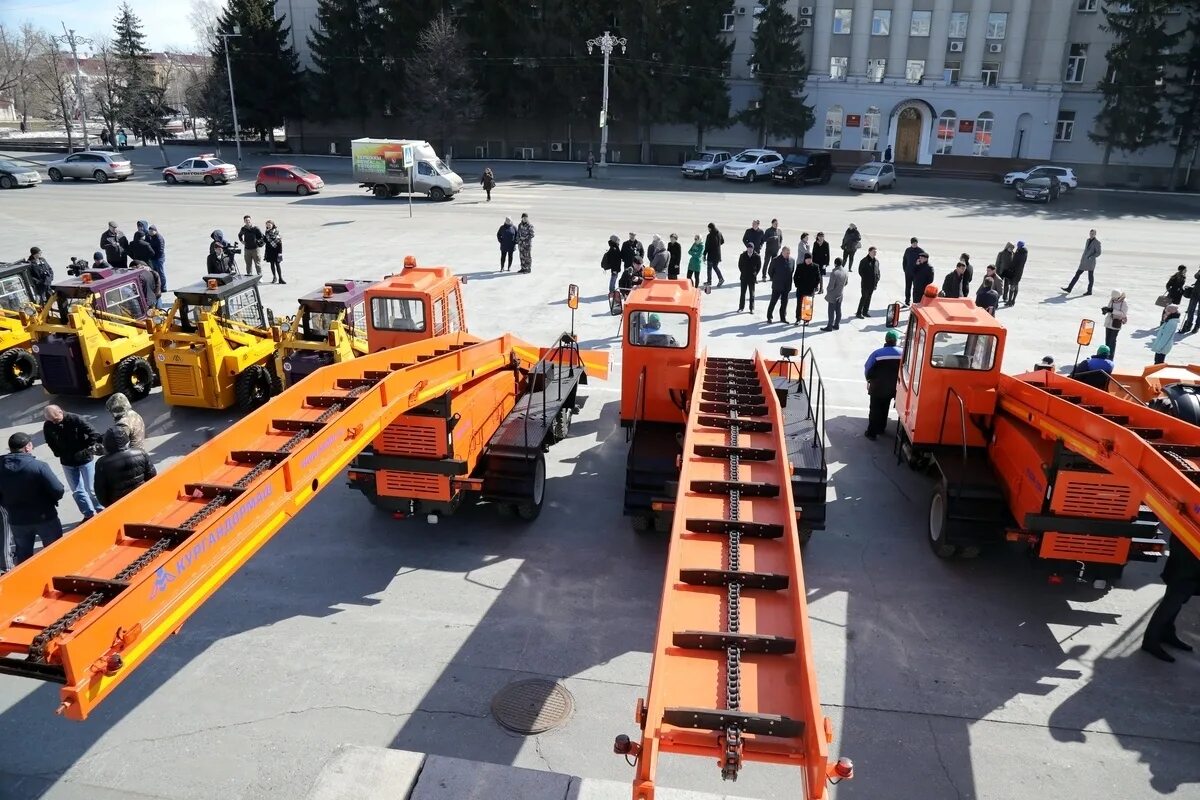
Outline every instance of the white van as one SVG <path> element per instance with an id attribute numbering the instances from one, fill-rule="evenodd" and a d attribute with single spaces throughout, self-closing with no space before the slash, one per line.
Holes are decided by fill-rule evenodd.
<path id="1" fill-rule="evenodd" d="M 411 178 L 412 192 L 426 195 L 435 200 L 448 199 L 462 190 L 463 179 L 447 167 L 427 141 L 361 138 L 351 141 L 354 178 L 378 198 L 393 197 L 408 193 L 410 184 L 410 171 L 404 167 L 404 149 L 411 146 L 413 163 Z"/>

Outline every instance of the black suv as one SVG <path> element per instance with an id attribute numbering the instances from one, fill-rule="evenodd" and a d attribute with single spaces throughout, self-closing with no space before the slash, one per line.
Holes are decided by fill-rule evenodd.
<path id="1" fill-rule="evenodd" d="M 831 154 L 827 152 L 802 152 L 787 155 L 781 164 L 775 167 L 772 172 L 772 180 L 776 183 L 791 185 L 802 185 L 810 183 L 828 184 L 834 171 Z"/>

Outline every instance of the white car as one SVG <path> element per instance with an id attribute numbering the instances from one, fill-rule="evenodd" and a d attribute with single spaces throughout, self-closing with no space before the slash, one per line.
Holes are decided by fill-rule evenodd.
<path id="1" fill-rule="evenodd" d="M 685 177 L 699 177 L 707 181 L 712 176 L 722 174 L 723 167 L 731 160 L 730 152 L 711 150 L 704 150 L 692 154 L 690 158 L 681 165 L 681 174 Z"/>
<path id="2" fill-rule="evenodd" d="M 859 166 L 849 178 L 848 188 L 876 192 L 885 188 L 889 189 L 894 187 L 896 183 L 896 174 L 892 163 L 872 162 Z"/>
<path id="3" fill-rule="evenodd" d="M 726 179 L 754 182 L 759 176 L 770 177 L 774 168 L 783 161 L 783 157 L 778 152 L 764 149 L 750 149 L 742 152 L 725 164 L 723 174 Z"/>
<path id="4" fill-rule="evenodd" d="M 169 184 L 180 182 L 202 182 L 208 185 L 219 183 L 225 184 L 239 176 L 235 165 L 227 163 L 211 154 L 204 154 L 193 158 L 187 159 L 176 166 L 168 167 L 163 170 L 164 180 Z"/>
<path id="5" fill-rule="evenodd" d="M 1077 177 L 1071 168 L 1061 167 L 1050 165 L 1039 165 L 1027 171 L 1016 171 L 1006 174 L 1003 179 L 1003 185 L 1008 186 L 1015 186 L 1019 188 L 1025 181 L 1035 178 L 1048 178 L 1052 176 L 1057 177 L 1064 189 L 1075 189 L 1078 185 Z"/>

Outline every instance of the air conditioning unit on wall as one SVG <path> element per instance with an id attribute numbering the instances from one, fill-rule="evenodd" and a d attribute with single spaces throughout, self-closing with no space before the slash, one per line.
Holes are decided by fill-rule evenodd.
<path id="1" fill-rule="evenodd" d="M 799 9 L 799 16 L 813 16 L 814 11 L 812 6 L 801 6 Z"/>
<path id="2" fill-rule="evenodd" d="M 1003 49 L 1002 43 L 990 43 L 989 46 L 989 53 L 1001 53 Z"/>
<path id="3" fill-rule="evenodd" d="M 799 27 L 805 28 L 812 27 L 812 19 L 807 17 L 802 17 L 797 20 Z"/>
<path id="4" fill-rule="evenodd" d="M 959 41 L 951 41 L 949 44 L 949 52 L 963 52 L 963 42 Z"/>
<path id="5" fill-rule="evenodd" d="M 737 10 L 737 14 L 740 15 L 744 15 L 748 12 L 747 11 L 745 7 L 739 7 Z"/>
<path id="6" fill-rule="evenodd" d="M 561 153 L 564 149 L 563 143 L 559 142 L 552 142 L 550 146 L 551 152 Z"/>

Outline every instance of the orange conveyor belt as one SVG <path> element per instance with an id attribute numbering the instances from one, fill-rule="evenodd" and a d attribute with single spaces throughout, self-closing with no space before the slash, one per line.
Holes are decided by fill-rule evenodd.
<path id="1" fill-rule="evenodd" d="M 744 759 L 794 765 L 802 768 L 804 790 L 795 795 L 810 800 L 825 799 L 831 725 L 819 702 L 782 412 L 765 361 L 701 357 L 688 416 L 659 623 L 647 698 L 637 707 L 642 736 L 633 793 L 634 800 L 653 800 L 658 755 L 667 752 L 713 757 L 727 779 L 735 779 Z"/>
<path id="2" fill-rule="evenodd" d="M 1038 371 L 1014 377 L 1002 375 L 998 390 L 999 408 L 1038 430 L 1045 437 L 1062 441 L 1068 448 L 1123 479 L 1143 494 L 1143 502 L 1154 512 L 1162 525 L 1195 554 L 1200 555 L 1200 437 L 1193 425 L 1120 396 L 1114 395 L 1050 371 Z"/>
<path id="3" fill-rule="evenodd" d="M 62 683 L 60 712 L 73 719 L 82 719 L 195 611 L 220 586 L 294 516 L 390 423 L 403 413 L 479 377 L 517 363 L 531 369 L 540 350 L 508 335 L 485 341 L 466 334 L 452 334 L 326 366 L 244 418 L 48 548 L 0 579 L 0 671 Z"/>

